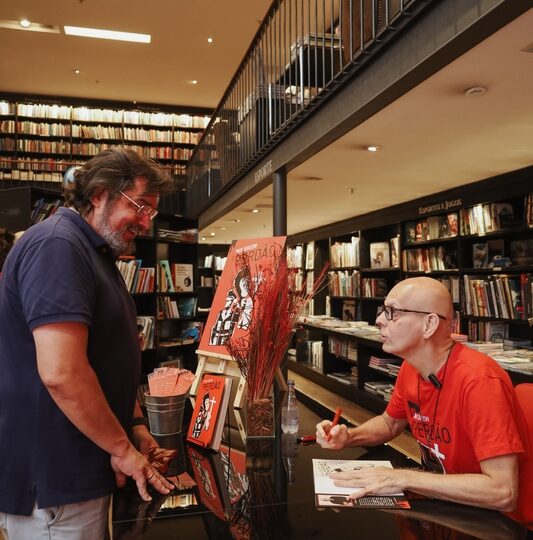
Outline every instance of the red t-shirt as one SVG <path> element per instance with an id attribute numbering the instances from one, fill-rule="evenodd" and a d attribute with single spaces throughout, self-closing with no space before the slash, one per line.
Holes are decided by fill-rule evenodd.
<path id="1" fill-rule="evenodd" d="M 385 411 L 392 417 L 398 419 L 407 419 L 413 434 L 420 444 L 423 462 L 429 469 L 443 473 L 481 473 L 479 461 L 503 455 L 524 453 L 522 436 L 524 427 L 512 385 L 508 375 L 494 360 L 477 351 L 456 343 L 449 356 L 448 360 L 436 375 L 443 385 L 440 390 L 420 377 L 418 371 L 407 362 L 402 364 L 391 400 Z"/>

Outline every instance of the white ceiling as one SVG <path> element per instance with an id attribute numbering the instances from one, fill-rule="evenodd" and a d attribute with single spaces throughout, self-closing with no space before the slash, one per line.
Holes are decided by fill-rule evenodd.
<path id="1" fill-rule="evenodd" d="M 522 50 L 533 43 L 533 9 L 528 12 L 288 174 L 288 233 L 292 234 L 533 164 L 533 53 Z M 153 34 L 150 46 L 4 29 L 0 29 L 0 91 L 4 91 L 210 107 L 216 107 L 271 2 L 264 0 L 152 0 L 148 7 L 144 0 L 16 0 L 0 0 L 0 19 L 17 20 L 24 17 L 40 23 L 58 25 L 68 24 Z M 207 241 L 219 243 L 241 238 L 270 235 L 272 231 L 272 190 L 267 189 L 203 231 Z M 487 86 L 487 93 L 479 97 L 465 96 L 464 89 L 478 85 Z M 363 149 L 368 143 L 381 146 L 380 152 L 372 154 Z M 257 215 L 249 212 L 256 205 L 262 209 Z M 210 35 L 215 40 L 212 46 L 206 42 Z M 322 177 L 321 181 L 305 180 L 310 177 Z M 196 87 L 187 81 L 198 79 Z"/>

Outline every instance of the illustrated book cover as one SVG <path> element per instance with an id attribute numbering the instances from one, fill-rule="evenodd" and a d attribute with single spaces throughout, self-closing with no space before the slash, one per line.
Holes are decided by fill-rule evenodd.
<path id="1" fill-rule="evenodd" d="M 174 283 L 174 288 L 176 292 L 193 292 L 193 264 L 177 263 L 173 263 L 171 266 Z"/>
<path id="2" fill-rule="evenodd" d="M 224 344 L 232 337 L 238 338 L 246 335 L 249 328 L 254 310 L 253 301 L 249 293 L 249 282 L 256 283 L 261 280 L 262 273 L 274 271 L 273 262 L 285 247 L 286 237 L 280 236 L 236 241 L 232 244 L 215 293 L 198 351 L 209 356 L 225 357 L 231 358 Z M 250 269 L 249 276 L 244 270 L 241 263 L 243 255 L 248 258 Z"/>
<path id="3" fill-rule="evenodd" d="M 371 508 L 394 508 L 409 509 L 410 505 L 403 492 L 387 494 L 367 495 L 355 500 L 349 499 L 349 495 L 358 492 L 358 487 L 343 487 L 335 486 L 334 480 L 330 478 L 330 473 L 359 470 L 371 467 L 387 467 L 392 468 L 390 461 L 347 460 L 313 459 L 313 470 L 316 506 L 321 507 Z"/>
<path id="4" fill-rule="evenodd" d="M 374 242 L 370 244 L 370 268 L 390 268 L 390 253 L 389 242 Z"/>
<path id="5" fill-rule="evenodd" d="M 210 448 L 217 450 L 219 448 L 231 391 L 232 378 L 220 375 L 205 373 L 199 385 L 196 399 L 187 436 L 188 441 L 203 447 Z"/>

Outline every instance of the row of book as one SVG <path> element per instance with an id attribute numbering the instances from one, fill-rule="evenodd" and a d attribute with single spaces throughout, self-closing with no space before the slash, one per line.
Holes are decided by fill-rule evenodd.
<path id="1" fill-rule="evenodd" d="M 519 275 L 463 276 L 464 282 L 465 302 L 467 314 L 475 316 L 509 319 L 528 319 L 531 315 L 531 311 L 533 292 L 533 284 L 530 274 L 523 273 Z"/>
<path id="2" fill-rule="evenodd" d="M 77 120 L 82 121 L 116 123 L 126 123 L 152 125 L 169 127 L 200 128 L 204 129 L 210 121 L 210 117 L 206 115 L 198 115 L 167 113 L 158 113 L 82 107 L 75 107 L 63 105 L 33 104 L 19 103 L 15 104 L 2 101 L 0 105 L 0 115 L 14 115 L 45 119 Z"/>
<path id="3" fill-rule="evenodd" d="M 468 321 L 468 340 L 475 342 L 498 342 L 503 343 L 503 341 L 508 339 L 509 333 L 509 327 L 508 323 L 489 321 Z"/>
<path id="4" fill-rule="evenodd" d="M 329 272 L 329 294 L 332 296 L 358 296 L 361 285 L 361 273 L 355 270 L 351 271 L 347 270 L 340 270 L 338 271 L 333 271 Z"/>
<path id="5" fill-rule="evenodd" d="M 226 263 L 227 257 L 217 256 L 213 254 L 205 255 L 204 262 L 204 268 L 212 268 L 216 271 L 222 271 Z"/>
<path id="6" fill-rule="evenodd" d="M 83 164 L 83 161 L 73 161 L 61 159 L 49 158 L 45 158 L 37 160 L 27 157 L 21 157 L 14 160 L 10 159 L 0 158 L 0 169 L 6 169 L 10 168 L 12 171 L 35 171 L 33 170 L 43 171 L 60 172 L 61 174 L 72 164 Z M 0 144 L 2 144 L 2 139 L 0 139 Z"/>
<path id="7" fill-rule="evenodd" d="M 462 235 L 475 235 L 484 234 L 505 228 L 522 224 L 518 216 L 515 216 L 515 212 L 512 204 L 508 202 L 499 203 L 481 204 L 468 208 L 461 209 L 461 214 L 460 229 Z"/>
<path id="8" fill-rule="evenodd" d="M 359 266 L 360 263 L 359 258 L 359 237 L 352 236 L 350 242 L 335 242 L 330 247 L 330 264 L 332 268 L 341 267 L 350 267 Z"/>
<path id="9" fill-rule="evenodd" d="M 422 241 L 434 240 L 444 238 L 450 238 L 458 235 L 458 214 L 455 212 L 444 215 L 438 216 L 432 216 L 411 222 L 405 223 L 405 235 L 406 243 L 414 243 Z"/>
<path id="10" fill-rule="evenodd" d="M 194 244 L 198 242 L 198 229 L 196 228 L 180 230 L 175 230 L 159 227 L 157 230 L 157 237 L 160 239 L 167 240 L 173 242 Z"/>
<path id="11" fill-rule="evenodd" d="M 167 259 L 162 259 L 156 264 L 157 282 L 157 286 L 158 292 L 192 292 L 194 289 L 193 274 L 193 265 L 186 263 L 170 263 Z"/>
<path id="12" fill-rule="evenodd" d="M 493 268 L 499 266 L 511 265 L 516 266 L 531 266 L 533 263 L 533 239 L 523 239 L 511 240 L 509 244 L 509 257 L 506 257 L 504 239 L 494 239 L 483 242 L 473 243 L 472 250 L 473 268 Z"/>
<path id="13" fill-rule="evenodd" d="M 386 402 L 390 401 L 394 388 L 393 384 L 381 381 L 369 381 L 364 383 L 364 390 L 374 395 L 382 397 Z"/>
<path id="14" fill-rule="evenodd" d="M 342 372 L 333 372 L 327 373 L 327 376 L 337 381 L 350 386 L 357 387 L 358 381 L 358 376 L 357 367 L 354 366 L 350 371 Z"/>
<path id="15" fill-rule="evenodd" d="M 352 340 L 346 338 L 342 338 L 334 336 L 328 336 L 328 351 L 332 354 L 340 358 L 347 359 L 357 363 L 358 356 L 357 344 Z"/>
<path id="16" fill-rule="evenodd" d="M 305 362 L 311 367 L 319 371 L 323 371 L 323 342 L 320 340 L 307 340 L 298 343 L 296 349 L 297 360 L 300 362 Z"/>
<path id="17" fill-rule="evenodd" d="M 61 199 L 50 200 L 43 198 L 39 198 L 34 202 L 30 218 L 31 223 L 34 224 L 39 222 L 47 218 L 56 212 L 58 208 L 63 206 L 63 200 Z"/>
<path id="18" fill-rule="evenodd" d="M 174 298 L 167 296 L 158 296 L 157 298 L 158 320 L 172 319 L 191 318 L 196 316 L 197 299 L 195 296 Z"/>
<path id="19" fill-rule="evenodd" d="M 155 288 L 155 267 L 141 267 L 142 261 L 131 256 L 125 256 L 118 259 L 116 263 L 128 290 L 131 294 L 148 293 L 154 292 Z"/>
<path id="20" fill-rule="evenodd" d="M 377 297 L 379 298 L 387 296 L 388 291 L 388 286 L 386 278 L 361 278 L 361 296 L 367 298 Z"/>
<path id="21" fill-rule="evenodd" d="M 149 129 L 124 127 L 123 131 L 125 140 L 133 140 L 149 142 L 156 142 L 171 143 L 173 142 L 189 144 L 197 144 L 201 133 L 185 131 L 162 131 L 154 129 Z"/>
<path id="22" fill-rule="evenodd" d="M 457 250 L 444 245 L 440 245 L 427 248 L 422 248 L 406 249 L 402 252 L 403 258 L 403 267 L 405 271 L 420 271 L 424 272 L 457 269 Z"/>
<path id="23" fill-rule="evenodd" d="M 379 357 L 372 354 L 369 359 L 369 367 L 375 370 L 380 371 L 394 377 L 396 377 L 399 371 L 402 360 L 398 358 Z"/>

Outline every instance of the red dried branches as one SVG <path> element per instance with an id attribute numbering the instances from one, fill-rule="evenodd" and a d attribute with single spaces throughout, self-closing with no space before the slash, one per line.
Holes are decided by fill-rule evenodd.
<path id="1" fill-rule="evenodd" d="M 305 285 L 299 289 L 295 288 L 295 270 L 288 268 L 285 253 L 283 252 L 274 258 L 272 270 L 259 270 L 248 283 L 249 295 L 253 302 L 252 318 L 247 334 L 239 338 L 231 337 L 225 345 L 232 358 L 237 361 L 239 368 L 248 385 L 248 401 L 269 397 L 276 371 L 280 365 L 290 342 L 291 336 L 298 319 L 304 308 L 321 286 L 327 274 L 327 268 L 324 268 L 314 283 L 312 293 L 307 293 Z M 244 269 L 246 274 L 252 276 L 249 258 L 244 253 L 237 261 L 238 267 Z"/>

